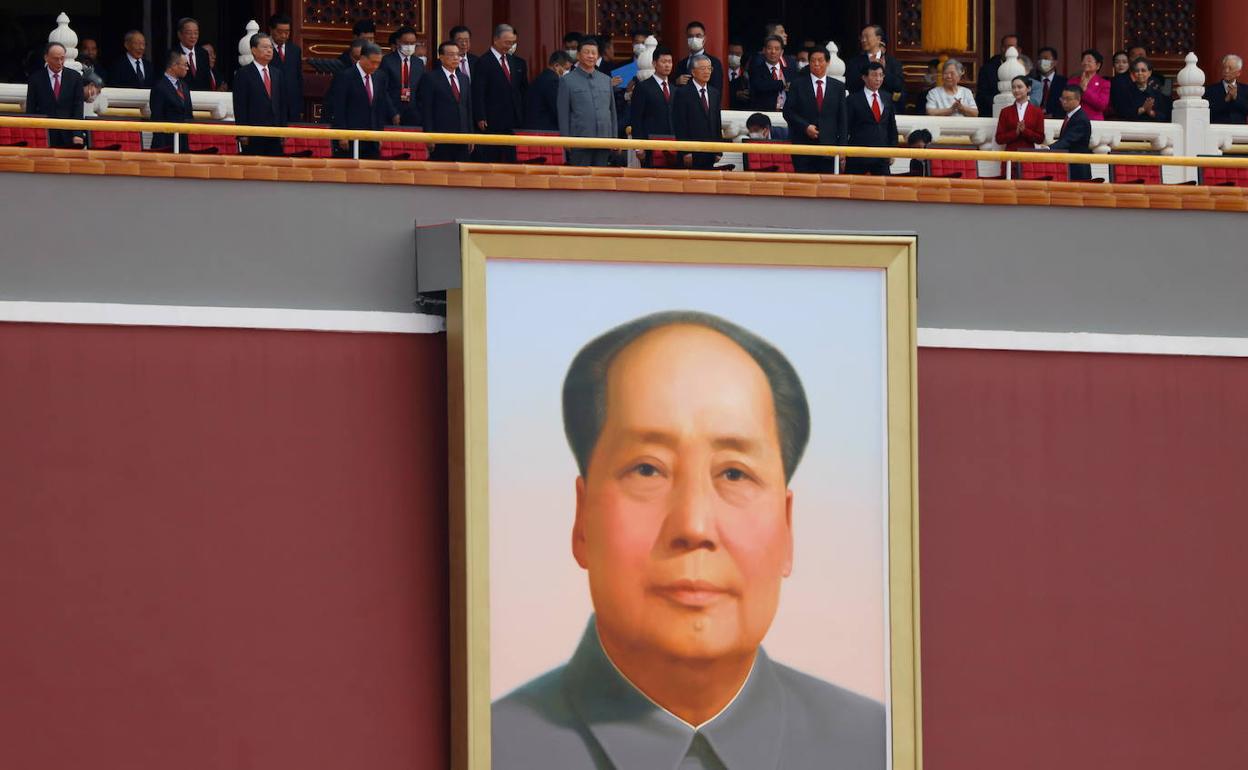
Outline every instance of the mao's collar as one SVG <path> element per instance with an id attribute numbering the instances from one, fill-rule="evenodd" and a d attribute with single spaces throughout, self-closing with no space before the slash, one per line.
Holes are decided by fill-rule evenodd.
<path id="1" fill-rule="evenodd" d="M 676 770 L 688 754 L 703 755 L 705 766 L 716 766 L 704 760 L 710 752 L 727 770 L 773 770 L 778 764 L 783 744 L 784 694 L 772 662 L 761 648 L 750 675 L 735 699 L 718 715 L 696 729 L 655 703 L 626 679 L 603 651 L 592 616 L 585 633 L 566 669 L 563 686 L 573 708 L 587 726 L 616 770 Z"/>

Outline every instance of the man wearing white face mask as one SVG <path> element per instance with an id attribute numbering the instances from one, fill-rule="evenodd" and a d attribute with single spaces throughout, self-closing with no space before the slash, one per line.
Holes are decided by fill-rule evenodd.
<path id="1" fill-rule="evenodd" d="M 718 90 L 722 90 L 724 86 L 724 67 L 719 59 L 706 53 L 706 27 L 701 21 L 692 21 L 686 26 L 687 44 L 689 55 L 678 62 L 672 75 L 678 86 L 682 86 L 691 81 L 691 62 L 698 56 L 705 56 L 712 62 L 712 73 L 709 83 Z"/>
<path id="2" fill-rule="evenodd" d="M 750 97 L 749 90 L 749 78 L 743 61 L 744 53 L 744 46 L 739 42 L 733 42 L 729 43 L 728 50 L 727 88 L 729 104 L 728 108 L 734 110 L 748 110 Z"/>
<path id="3" fill-rule="evenodd" d="M 385 75 L 385 82 L 388 95 L 392 104 L 398 112 L 399 124 L 405 126 L 422 126 L 420 104 L 417 94 L 426 73 L 425 65 L 417 56 L 417 32 L 412 26 L 404 25 L 396 30 L 393 37 L 393 51 L 383 58 L 381 69 Z"/>
<path id="4" fill-rule="evenodd" d="M 1043 110 L 1045 117 L 1054 118 L 1065 118 L 1065 112 L 1060 105 L 1060 96 L 1067 83 L 1067 78 L 1056 71 L 1058 54 L 1055 48 L 1046 46 L 1040 49 L 1036 65 L 1036 72 L 1032 77 L 1032 83 L 1029 98 L 1031 102 Z"/>

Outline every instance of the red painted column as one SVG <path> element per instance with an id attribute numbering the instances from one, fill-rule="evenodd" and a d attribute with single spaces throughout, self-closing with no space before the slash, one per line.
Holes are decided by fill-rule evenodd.
<path id="1" fill-rule="evenodd" d="M 727 0 L 665 0 L 662 17 L 662 41 L 673 49 L 679 59 L 690 54 L 685 42 L 685 26 L 692 21 L 699 21 L 705 26 L 707 38 L 705 52 L 716 57 L 726 66 L 726 56 L 728 29 L 728 9 Z M 716 87 L 724 90 L 724 83 L 715 83 Z"/>
<path id="2" fill-rule="evenodd" d="M 1227 54 L 1236 54 L 1248 60 L 1248 5 L 1241 0 L 1198 0 L 1196 18 L 1199 65 L 1206 75 L 1206 83 L 1216 82 L 1221 74 L 1221 58 Z"/>

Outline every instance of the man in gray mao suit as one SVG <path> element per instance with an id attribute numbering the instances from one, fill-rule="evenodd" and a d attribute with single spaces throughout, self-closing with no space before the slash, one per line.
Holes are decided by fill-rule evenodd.
<path id="1" fill-rule="evenodd" d="M 887 766 L 886 711 L 882 704 L 773 661 L 761 646 L 778 608 L 781 584 L 793 567 L 793 494 L 788 485 L 809 439 L 810 415 L 800 378 L 786 357 L 766 340 L 724 319 L 690 310 L 654 313 L 613 328 L 588 343 L 573 359 L 563 386 L 564 429 L 579 471 L 571 541 L 572 556 L 587 573 L 594 613 L 570 661 L 511 692 L 492 705 L 492 757 L 495 770 L 879 770 Z"/>
<path id="2" fill-rule="evenodd" d="M 615 138 L 617 134 L 617 115 L 610 77 L 597 69 L 598 47 L 593 37 L 588 37 L 578 46 L 577 65 L 566 76 L 560 79 L 557 103 L 560 134 L 565 136 Z M 568 160 L 571 165 L 594 166 L 608 166 L 611 151 L 607 149 L 569 149 Z"/>

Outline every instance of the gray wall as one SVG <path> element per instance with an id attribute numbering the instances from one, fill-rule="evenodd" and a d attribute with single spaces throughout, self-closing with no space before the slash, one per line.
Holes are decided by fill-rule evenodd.
<path id="1" fill-rule="evenodd" d="M 1248 266 L 1238 214 L 863 202 L 730 196 L 492 190 L 316 183 L 240 182 L 0 173 L 0 299 L 226 306 L 411 311 L 414 289 L 414 225 L 469 219 L 598 224 L 812 229 L 847 232 L 912 232 L 918 235 L 920 325 L 925 327 L 1248 337 Z M 54 229 L 37 225 L 54 215 L 65 221 Z"/>

